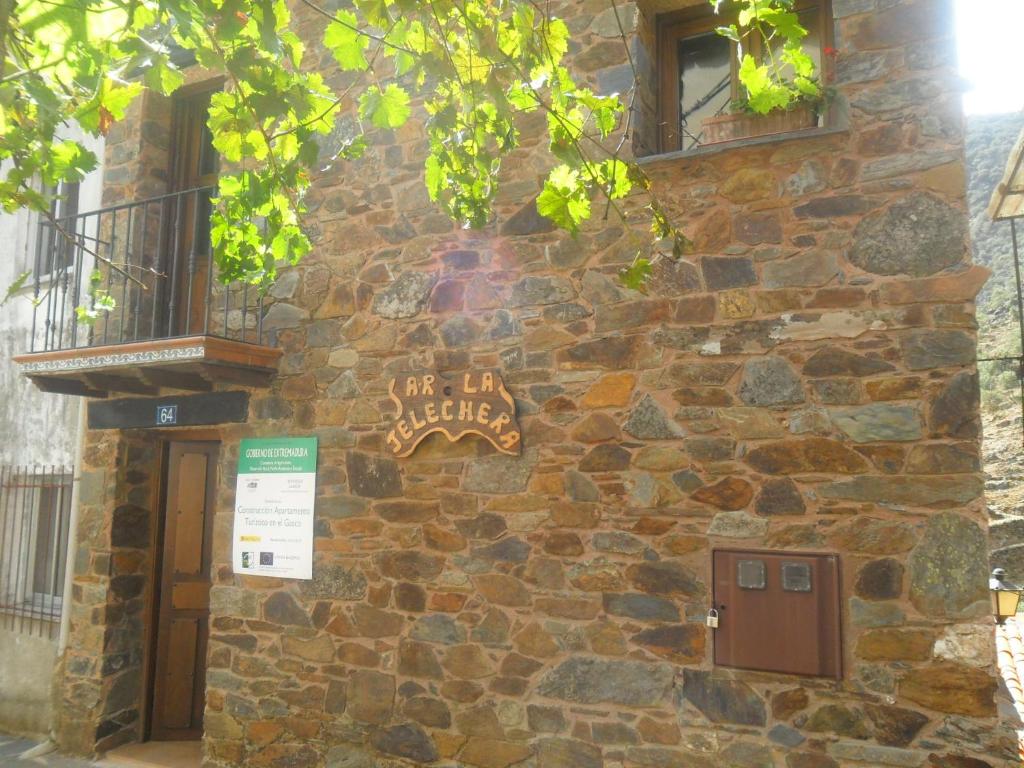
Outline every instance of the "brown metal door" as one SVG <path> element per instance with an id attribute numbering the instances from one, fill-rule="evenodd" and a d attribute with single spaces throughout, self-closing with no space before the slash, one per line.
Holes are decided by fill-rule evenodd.
<path id="1" fill-rule="evenodd" d="M 719 610 L 719 625 L 714 634 L 714 658 L 717 665 L 759 670 L 839 678 L 841 674 L 841 650 L 838 558 L 834 555 L 733 550 L 717 550 L 713 556 L 714 594 L 715 607 Z"/>
<path id="2" fill-rule="evenodd" d="M 184 740 L 201 738 L 203 710 L 205 702 L 205 667 L 208 633 L 211 545 L 218 448 L 218 443 L 176 442 L 170 444 L 167 471 L 162 551 L 150 734 L 152 740 Z"/>

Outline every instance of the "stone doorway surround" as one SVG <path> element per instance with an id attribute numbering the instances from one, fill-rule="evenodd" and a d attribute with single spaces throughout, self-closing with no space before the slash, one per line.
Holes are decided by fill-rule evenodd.
<path id="1" fill-rule="evenodd" d="M 87 430 L 81 474 L 79 539 L 75 562 L 71 627 L 57 690 L 57 732 L 60 749 L 73 754 L 102 754 L 126 744 L 137 745 L 147 738 L 156 613 L 154 600 L 160 577 L 156 574 L 165 450 L 171 440 L 219 441 L 225 427 L 172 430 Z M 220 482 L 213 506 L 232 505 Z"/>

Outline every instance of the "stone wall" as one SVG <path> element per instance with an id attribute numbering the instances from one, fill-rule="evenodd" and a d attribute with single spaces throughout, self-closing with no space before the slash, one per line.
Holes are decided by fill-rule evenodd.
<path id="1" fill-rule="evenodd" d="M 615 276 L 647 239 L 641 201 L 627 204 L 628 223 L 596 220 L 573 240 L 537 217 L 532 201 L 545 166 L 541 117 L 524 120 L 524 148 L 510 160 L 496 224 L 481 232 L 460 232 L 426 199 L 418 125 L 377 136 L 363 161 L 317 177 L 310 197 L 314 252 L 276 284 L 264 326 L 285 353 L 272 391 L 254 391 L 249 423 L 223 430 L 214 558 L 205 745 L 207 766 L 363 766 L 433 763 L 478 766 L 786 766 L 790 768 L 881 765 L 975 768 L 1015 764 L 1013 742 L 997 727 L 977 411 L 973 299 L 987 273 L 968 264 L 962 140 L 948 2 L 836 0 L 837 96 L 849 124 L 811 136 L 645 162 L 661 198 L 695 245 L 682 262 L 661 262 L 646 294 L 625 290 Z M 706 627 L 712 547 L 837 552 L 841 557 L 844 677 L 839 681 L 715 668 Z M 123 738 L 138 725 L 128 698 L 109 704 L 116 681 L 137 672 L 133 639 L 123 667 L 115 630 L 138 628 L 137 590 L 115 591 L 115 579 L 143 573 L 147 556 L 140 539 L 115 544 L 120 514 L 150 520 L 141 489 L 153 477 L 117 462 L 125 440 L 153 451 L 159 437 L 92 435 L 90 460 L 104 493 L 83 510 L 93 535 L 84 540 L 76 574 L 77 657 L 83 666 L 64 698 L 72 720 Z M 314 580 L 307 582 L 236 576 L 230 566 L 233 489 L 240 436 L 310 435 L 320 437 Z M 523 456 L 506 458 L 472 437 L 453 445 L 434 434 L 409 459 L 389 459 L 383 437 L 394 410 L 385 382 L 398 372 L 431 368 L 454 372 L 497 366 L 516 401 L 523 432 Z M 562 3 L 582 77 L 597 84 L 616 79 L 626 55 L 605 37 L 605 1 Z M 298 7 L 294 27 L 313 40 L 321 21 Z"/>
<path id="2" fill-rule="evenodd" d="M 63 675 L 56 693 L 56 733 L 62 750 L 88 755 L 140 737 L 148 673 L 146 668 L 150 601 L 153 593 L 153 542 L 157 531 L 156 500 L 160 462 L 160 445 L 141 434 L 87 431 L 80 482 L 77 547 L 74 556 L 68 644 L 62 657 Z"/>
<path id="3" fill-rule="evenodd" d="M 172 126 L 172 99 L 146 89 L 141 97 L 131 104 L 124 119 L 112 124 L 106 137 L 104 160 L 104 181 L 103 206 L 143 200 L 166 193 L 170 189 L 168 185 Z"/>

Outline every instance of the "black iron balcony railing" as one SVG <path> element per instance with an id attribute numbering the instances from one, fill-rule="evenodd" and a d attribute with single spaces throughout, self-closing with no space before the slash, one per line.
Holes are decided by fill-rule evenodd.
<path id="1" fill-rule="evenodd" d="M 43 352 L 203 335 L 256 344 L 262 344 L 262 293 L 246 284 L 221 284 L 211 258 L 209 219 L 215 187 L 202 187 L 39 222 L 35 252 L 34 287 L 35 306 L 31 352 Z M 79 316 L 92 315 L 92 322 Z"/>

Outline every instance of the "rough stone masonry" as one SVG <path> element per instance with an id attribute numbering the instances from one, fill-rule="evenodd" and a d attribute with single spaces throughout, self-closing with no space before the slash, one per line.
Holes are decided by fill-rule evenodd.
<path id="1" fill-rule="evenodd" d="M 629 223 L 598 217 L 574 240 L 539 218 L 532 203 L 547 163 L 540 116 L 523 121 L 524 148 L 509 161 L 496 224 L 480 232 L 459 231 L 425 197 L 419 125 L 378 135 L 365 159 L 317 177 L 310 202 L 315 251 L 274 286 L 265 326 L 285 353 L 272 390 L 253 390 L 248 423 L 222 428 L 204 739 L 206 766 L 369 768 L 408 765 L 563 768 L 923 766 L 929 768 L 977 768 L 1016 765 L 1014 740 L 999 726 L 987 587 L 973 300 L 987 273 L 968 263 L 962 136 L 949 3 L 941 0 L 834 0 L 837 128 L 694 155 L 645 158 L 657 191 L 694 246 L 680 262 L 660 261 L 646 294 L 623 289 L 615 275 L 647 237 L 643 210 L 629 208 Z M 90 432 L 86 448 L 72 625 L 59 700 L 61 743 L 83 753 L 140 737 L 147 596 L 151 591 L 159 449 L 151 434 L 139 432 Z M 710 549 L 727 546 L 839 553 L 842 569 L 843 678 L 839 681 L 715 668 L 704 618 L 710 599 Z M 241 437 L 313 434 L 320 439 L 314 579 L 307 582 L 236 576 L 229 565 L 237 444 Z M 504 456 L 478 437 L 453 443 L 434 433 L 407 459 L 391 459 L 384 438 L 395 409 L 385 382 L 400 371 L 463 371 L 499 369 L 522 424 L 522 456 Z M 138 189 L 158 193 L 167 146 L 167 103 L 151 97 L 110 133 L 106 165 L 111 202 Z M 571 65 L 581 79 L 604 91 L 627 88 L 631 75 L 607 0 L 551 3 L 572 27 Z M 620 4 L 640 67 L 650 67 L 653 14 L 685 3 Z M 314 41 L 322 21 L 298 5 L 295 28 Z M 638 130 L 638 150 L 655 119 L 648 114 Z"/>

